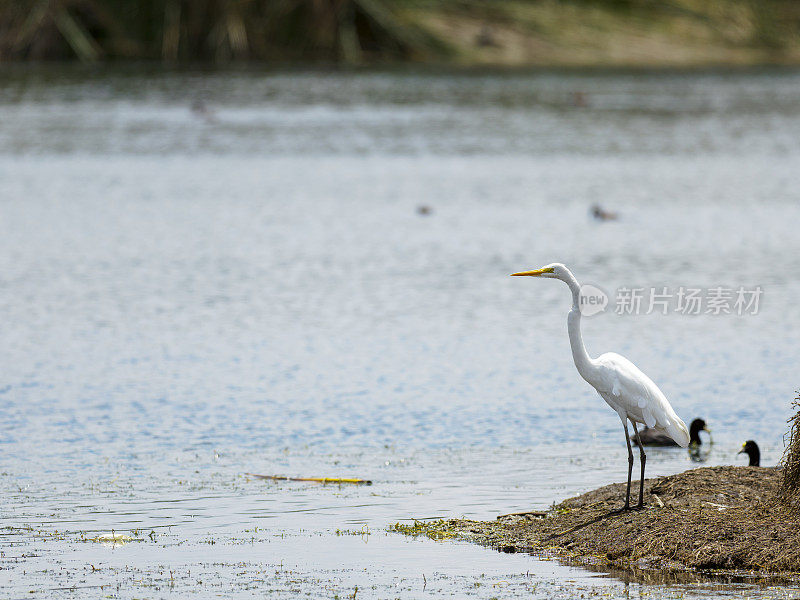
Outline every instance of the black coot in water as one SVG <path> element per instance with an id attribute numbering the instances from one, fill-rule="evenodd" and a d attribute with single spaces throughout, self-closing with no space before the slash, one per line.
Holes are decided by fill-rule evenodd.
<path id="1" fill-rule="evenodd" d="M 760 466 L 760 450 L 756 442 L 752 440 L 747 440 L 743 445 L 741 450 L 736 454 L 746 453 L 749 457 L 749 466 Z"/>
<path id="2" fill-rule="evenodd" d="M 651 428 L 645 427 L 639 434 L 643 446 L 679 446 L 676 442 L 666 434 Z M 697 418 L 692 421 L 690 425 L 690 446 L 697 446 L 703 444 L 699 435 L 700 431 L 710 432 L 703 419 Z M 631 441 L 636 444 L 635 436 L 631 436 Z"/>

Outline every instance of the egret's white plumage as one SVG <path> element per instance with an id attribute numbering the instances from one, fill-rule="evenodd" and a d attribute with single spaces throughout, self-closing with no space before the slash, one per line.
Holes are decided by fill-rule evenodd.
<path id="1" fill-rule="evenodd" d="M 599 376 L 595 381 L 587 380 L 619 415 L 622 411 L 632 421 L 645 424 L 650 428 L 664 432 L 682 447 L 687 447 L 690 440 L 689 432 L 685 424 L 677 415 L 661 391 L 652 380 L 627 359 L 619 354 L 609 352 L 598 357 L 595 362 L 598 366 Z"/>
<path id="2" fill-rule="evenodd" d="M 519 276 L 529 276 L 559 279 L 567 284 L 573 296 L 573 305 L 568 317 L 568 332 L 574 361 L 579 373 L 617 413 L 624 426 L 629 458 L 628 483 L 625 508 L 629 508 L 630 483 L 633 458 L 627 424 L 629 420 L 633 423 L 635 435 L 639 436 L 636 423 L 641 423 L 666 434 L 682 447 L 689 446 L 690 434 L 684 422 L 679 418 L 661 391 L 652 380 L 627 359 L 617 353 L 606 353 L 594 359 L 589 356 L 584 346 L 580 329 L 580 286 L 572 273 L 563 264 L 553 263 L 542 268 L 513 274 Z M 644 469 L 646 457 L 640 442 L 641 472 L 639 508 L 643 502 Z"/>

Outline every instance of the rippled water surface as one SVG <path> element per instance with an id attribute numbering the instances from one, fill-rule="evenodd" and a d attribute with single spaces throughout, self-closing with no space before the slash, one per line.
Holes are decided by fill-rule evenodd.
<path id="1" fill-rule="evenodd" d="M 342 597 L 412 598 L 434 595 L 555 598 L 657 594 L 662 597 L 791 596 L 794 590 L 746 584 L 645 584 L 459 543 L 406 539 L 385 529 L 403 519 L 462 515 L 480 519 L 548 504 L 626 476 L 626 452 L 619 419 L 576 374 L 565 332 L 570 296 L 561 282 L 507 277 L 509 273 L 559 260 L 612 295 L 610 311 L 583 321 L 588 352 L 620 351 L 653 377 L 685 420 L 702 415 L 714 432 L 706 464 L 744 464 L 737 452 L 745 438 L 758 440 L 767 466 L 779 460 L 796 380 L 800 247 L 800 74 L 792 72 L 695 74 L 198 73 L 95 73 L 13 70 L 0 74 L 0 351 L 1 444 L 0 583 L 12 597 L 163 597 L 173 592 L 204 597 Z M 613 308 L 615 289 L 762 286 L 757 315 L 616 315 Z M 247 473 L 370 478 L 370 488 L 253 480 Z M 682 450 L 653 449 L 646 464 L 652 477 L 695 467 Z M 588 218 L 594 202 L 620 214 L 620 220 L 600 224 Z M 86 541 L 113 530 L 138 540 L 121 546 Z"/>

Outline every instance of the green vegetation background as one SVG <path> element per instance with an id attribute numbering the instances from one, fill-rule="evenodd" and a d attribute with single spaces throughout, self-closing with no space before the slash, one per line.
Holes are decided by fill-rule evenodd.
<path id="1" fill-rule="evenodd" d="M 404 61 L 472 65 L 543 66 L 685 66 L 755 64 L 795 64 L 800 62 L 800 0 L 253 0 L 0 0 L 0 62 L 35 60 L 80 60 L 86 62 L 135 60 L 163 61 L 169 63 L 225 63 L 235 61 L 286 63 L 315 61 L 354 64 Z"/>

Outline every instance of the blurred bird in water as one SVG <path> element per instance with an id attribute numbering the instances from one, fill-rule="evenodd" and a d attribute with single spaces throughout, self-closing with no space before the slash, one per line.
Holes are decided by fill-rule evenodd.
<path id="1" fill-rule="evenodd" d="M 571 100 L 570 104 L 574 107 L 578 107 L 583 108 L 589 106 L 588 97 L 586 93 L 581 91 L 574 91 L 571 96 Z"/>
<path id="2" fill-rule="evenodd" d="M 196 98 L 191 105 L 191 111 L 195 116 L 204 120 L 208 123 L 213 123 L 216 121 L 216 117 L 213 111 L 208 106 L 204 100 L 200 98 Z"/>
<path id="3" fill-rule="evenodd" d="M 601 221 L 605 221 L 614 220 L 618 219 L 618 214 L 614 212 L 608 211 L 603 208 L 598 204 L 595 204 L 591 206 L 590 212 L 591 216 L 596 220 Z"/>
<path id="4" fill-rule="evenodd" d="M 679 446 L 674 440 L 665 433 L 648 427 L 645 427 L 639 434 L 642 445 L 649 446 Z M 711 433 L 703 419 L 697 418 L 691 422 L 689 429 L 690 445 L 702 445 L 702 441 L 699 435 L 700 431 L 704 431 L 710 434 Z M 637 443 L 634 436 L 631 436 L 631 442 Z"/>
<path id="5" fill-rule="evenodd" d="M 633 424 L 634 434 L 638 439 L 637 423 L 642 423 L 666 434 L 683 447 L 689 446 L 690 433 L 684 422 L 679 418 L 661 391 L 654 382 L 627 359 L 616 353 L 606 353 L 596 358 L 591 358 L 584 347 L 580 327 L 580 285 L 567 267 L 559 263 L 553 263 L 542 268 L 512 274 L 516 276 L 526 276 L 558 279 L 566 283 L 572 294 L 573 304 L 567 320 L 569 338 L 574 362 L 581 377 L 588 382 L 619 416 L 623 424 L 628 453 L 628 475 L 625 504 L 621 510 L 629 510 L 632 469 L 634 460 L 629 437 L 628 420 Z M 646 457 L 643 446 L 639 441 L 641 471 L 638 508 L 643 508 L 643 494 Z"/>
<path id="6" fill-rule="evenodd" d="M 747 440 L 743 445 L 741 450 L 737 454 L 744 453 L 748 455 L 749 459 L 749 466 L 760 466 L 760 450 L 756 442 L 752 440 Z"/>

